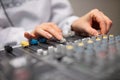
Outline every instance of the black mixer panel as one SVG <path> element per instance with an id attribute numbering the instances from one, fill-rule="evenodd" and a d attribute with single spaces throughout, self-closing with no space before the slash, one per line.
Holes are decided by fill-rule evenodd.
<path id="1" fill-rule="evenodd" d="M 22 43 L 22 46 L 18 47 L 5 46 L 5 49 L 0 51 L 0 80 L 120 80 L 119 73 L 120 75 L 120 62 L 119 64 L 120 56 L 120 36 L 108 35 L 100 35 L 96 37 L 95 36 L 91 37 L 85 37 L 83 38 L 77 35 L 73 36 L 72 36 L 65 38 L 65 40 L 61 42 L 60 41 L 52 40 L 40 39 L 42 40 L 30 40 L 32 41 Z"/>

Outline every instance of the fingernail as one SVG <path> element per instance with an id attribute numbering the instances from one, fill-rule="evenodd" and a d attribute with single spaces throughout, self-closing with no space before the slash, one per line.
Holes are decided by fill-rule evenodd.
<path id="1" fill-rule="evenodd" d="M 96 32 L 95 31 L 94 36 L 98 36 L 99 34 L 100 33 Z"/>
<path id="2" fill-rule="evenodd" d="M 63 39 L 62 35 L 59 35 L 58 39 L 59 37 L 59 40 Z"/>
<path id="3" fill-rule="evenodd" d="M 64 39 L 63 37 L 60 41 L 60 43 L 65 43 L 66 41 L 65 37 Z"/>
<path id="4" fill-rule="evenodd" d="M 62 35 L 62 32 L 58 32 L 58 33 Z"/>
<path id="5" fill-rule="evenodd" d="M 53 37 L 52 36 L 51 34 L 47 34 L 47 38 L 49 39 Z"/>
<path id="6" fill-rule="evenodd" d="M 98 36 L 100 34 L 97 33 L 94 35 Z"/>

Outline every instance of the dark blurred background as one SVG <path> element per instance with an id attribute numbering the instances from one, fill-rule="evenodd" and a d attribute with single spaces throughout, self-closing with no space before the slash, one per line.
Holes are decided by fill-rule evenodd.
<path id="1" fill-rule="evenodd" d="M 109 17 L 113 22 L 112 28 L 111 29 L 109 33 L 109 34 L 120 35 L 120 0 L 70 0 L 71 3 L 75 13 L 75 15 L 80 16 L 84 15 L 85 14 L 91 10 L 97 8 L 102 11 L 103 11 L 103 13 Z"/>

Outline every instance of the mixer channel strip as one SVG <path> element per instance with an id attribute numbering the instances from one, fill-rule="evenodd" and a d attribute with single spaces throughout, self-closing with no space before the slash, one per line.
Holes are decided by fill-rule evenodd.
<path id="1" fill-rule="evenodd" d="M 95 36 L 91 37 L 82 38 L 78 36 L 74 36 L 68 37 L 66 39 L 66 43 L 61 43 L 53 41 L 49 41 L 49 40 L 44 43 L 39 43 L 35 45 L 28 45 L 26 48 L 25 46 L 23 47 L 14 48 L 12 54 L 9 54 L 13 56 L 13 58 L 12 59 L 22 57 L 20 56 L 25 56 L 27 55 L 36 59 L 37 59 L 38 62 L 36 63 L 39 63 L 39 60 L 47 64 L 48 66 L 48 67 L 46 65 L 44 69 L 43 67 L 43 71 L 40 69 L 36 68 L 33 71 L 33 75 L 35 70 L 36 78 L 31 80 L 40 80 L 38 79 L 44 80 L 86 80 L 118 80 L 120 79 L 119 75 L 120 71 L 120 62 L 119 64 L 120 56 L 120 36 L 108 35 L 100 35 L 96 37 Z M 6 51 L 2 50 L 4 51 L 0 51 L 0 59 L 1 61 L 2 59 L 1 55 L 3 58 L 7 58 L 9 59 L 9 56 L 6 56 Z M 55 71 L 54 72 L 53 70 L 53 74 L 49 74 L 52 73 L 51 71 L 47 70 L 47 68 L 49 68 L 49 64 L 50 65 L 51 65 Z M 43 74 L 39 73 L 36 73 L 36 70 L 40 70 L 37 72 L 41 72 L 41 70 Z M 39 78 L 38 77 L 38 75 L 44 75 L 43 77 Z M 44 73 L 46 70 L 48 71 L 46 72 L 48 73 Z M 14 55 L 14 56 L 12 55 L 13 53 Z M 52 70 L 51 67 L 50 69 Z M 11 61 L 11 57 L 10 59 Z"/>

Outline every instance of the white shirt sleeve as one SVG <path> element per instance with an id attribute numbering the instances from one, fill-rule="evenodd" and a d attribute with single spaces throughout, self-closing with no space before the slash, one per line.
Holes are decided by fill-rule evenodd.
<path id="1" fill-rule="evenodd" d="M 58 25 L 62 30 L 64 36 L 68 35 L 68 34 L 71 30 L 71 25 L 75 20 L 79 18 L 80 17 L 74 16 L 73 15 L 73 10 L 68 0 L 52 0 L 52 12 L 51 21 L 57 23 L 55 24 L 59 24 Z"/>
<path id="2" fill-rule="evenodd" d="M 80 17 L 74 16 L 70 16 L 72 17 L 69 17 L 62 21 L 59 25 L 62 30 L 63 36 L 68 36 L 71 31 L 71 26 L 74 21 Z"/>
<path id="3" fill-rule="evenodd" d="M 1 35 L 0 43 L 1 41 L 0 46 L 0 48 L 3 48 L 5 44 L 11 43 L 14 42 L 17 44 L 20 44 L 21 40 L 27 40 L 24 36 L 24 32 L 26 31 L 22 28 L 12 27 L 8 27 L 10 28 L 7 28 L 3 30 L 0 31 L 0 37 Z"/>

